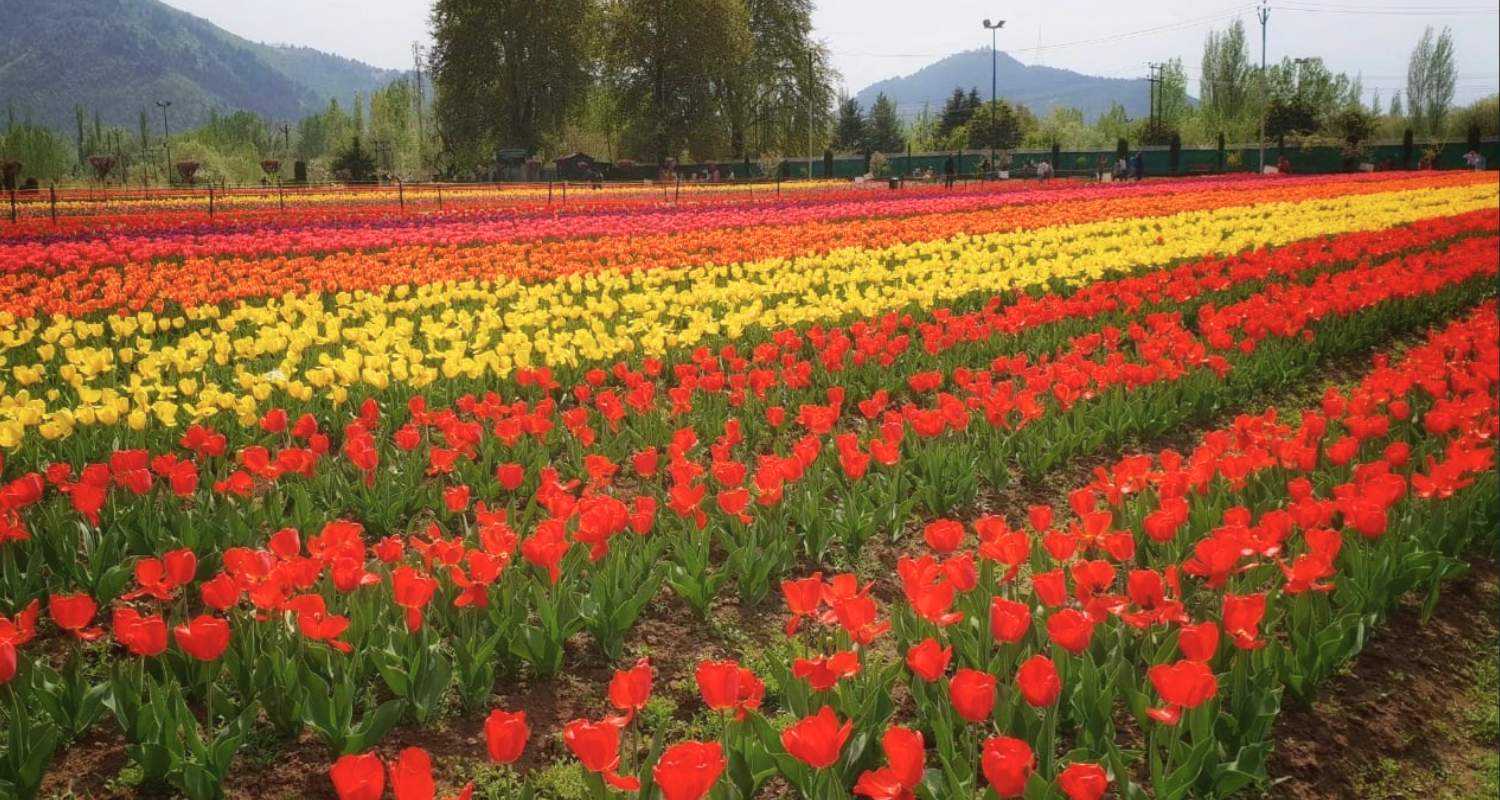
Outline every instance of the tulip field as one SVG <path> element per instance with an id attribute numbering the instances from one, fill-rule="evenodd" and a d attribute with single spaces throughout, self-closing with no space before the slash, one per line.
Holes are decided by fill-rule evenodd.
<path id="1" fill-rule="evenodd" d="M 1258 797 L 1272 785 L 1278 715 L 1313 702 L 1404 601 L 1432 610 L 1475 551 L 1493 551 L 1500 521 L 1497 284 L 1500 190 L 1492 173 L 1395 172 L 1357 175 L 1200 177 L 1129 184 L 1003 182 L 896 190 L 833 183 L 675 194 L 654 190 L 451 192 L 438 203 L 390 203 L 330 190 L 289 208 L 249 197 L 209 214 L 180 197 L 145 198 L 101 209 L 71 198 L 58 220 L 30 215 L 0 230 L 0 797 L 338 798 L 989 799 L 1069 800 Z"/>

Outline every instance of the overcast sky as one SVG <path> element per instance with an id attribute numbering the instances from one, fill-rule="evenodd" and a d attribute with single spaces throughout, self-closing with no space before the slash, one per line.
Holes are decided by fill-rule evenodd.
<path id="1" fill-rule="evenodd" d="M 987 16 L 1005 18 L 999 48 L 1030 64 L 1042 63 L 1107 77 L 1145 77 L 1148 62 L 1183 57 L 1192 91 L 1195 95 L 1202 42 L 1206 32 L 1238 16 L 1247 22 L 1258 58 L 1259 27 L 1252 2 L 1170 0 L 1127 4 L 1112 0 L 1028 0 L 988 3 L 965 0 L 819 0 L 815 20 L 816 36 L 826 43 L 850 93 L 880 79 L 909 73 L 953 52 L 990 45 L 980 21 Z M 1322 56 L 1334 71 L 1362 72 L 1367 90 L 1379 89 L 1383 98 L 1404 87 L 1407 56 L 1426 24 L 1453 27 L 1459 68 L 1458 100 L 1467 101 L 1500 90 L 1500 4 L 1487 0 L 1272 0 L 1268 42 L 1268 58 Z M 254 40 L 312 46 L 383 67 L 410 68 L 412 41 L 427 41 L 428 0 L 166 0 L 169 4 L 207 18 L 234 33 Z"/>

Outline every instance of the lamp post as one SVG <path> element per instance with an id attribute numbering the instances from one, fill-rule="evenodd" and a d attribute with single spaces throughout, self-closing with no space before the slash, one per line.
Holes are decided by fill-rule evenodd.
<path id="1" fill-rule="evenodd" d="M 1005 24 L 1004 20 L 993 22 L 987 18 L 983 22 L 984 28 L 992 32 L 992 71 L 991 128 L 989 137 L 989 156 L 990 168 L 993 172 L 995 166 L 995 140 L 998 125 L 997 118 L 997 33 Z"/>
<path id="2" fill-rule="evenodd" d="M 1266 77 L 1266 37 L 1267 27 L 1270 11 L 1268 0 L 1263 0 L 1257 12 L 1261 26 L 1262 34 L 1262 61 L 1260 73 L 1261 103 L 1259 145 L 1259 170 L 1262 175 L 1265 171 L 1265 144 L 1266 118 L 1268 103 L 1268 97 Z"/>
<path id="3" fill-rule="evenodd" d="M 172 105 L 171 101 L 156 101 L 156 106 L 162 109 L 164 130 L 164 149 L 166 160 L 166 168 L 164 174 L 166 182 L 170 187 L 171 179 L 171 173 L 172 167 L 170 153 L 170 136 L 168 118 L 168 109 Z"/>

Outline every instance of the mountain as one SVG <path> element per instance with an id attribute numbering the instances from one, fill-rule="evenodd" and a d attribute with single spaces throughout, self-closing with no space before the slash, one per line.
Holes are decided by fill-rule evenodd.
<path id="1" fill-rule="evenodd" d="M 399 71 L 382 69 L 307 48 L 265 45 L 242 39 L 202 19 L 154 0 L 0 0 L 0 103 L 14 107 L 17 117 L 69 132 L 74 127 L 75 105 L 82 105 L 91 118 L 96 110 L 106 123 L 136 126 L 141 109 L 147 109 L 158 132 L 161 116 L 155 101 L 171 101 L 170 120 L 174 131 L 202 123 L 215 111 L 251 110 L 271 120 L 293 120 L 324 107 L 332 97 L 349 104 L 356 92 L 369 92 L 401 76 Z"/>
<path id="2" fill-rule="evenodd" d="M 1039 116 L 1045 116 L 1054 107 L 1078 107 L 1090 121 L 1108 111 L 1112 102 L 1120 102 L 1132 118 L 1149 114 L 1150 83 L 1144 79 L 1119 79 L 1090 76 L 1064 69 L 1025 65 L 1001 51 L 996 58 L 998 93 L 1001 98 L 1026 106 Z M 867 110 L 882 91 L 896 103 L 900 114 L 909 117 L 919 114 L 926 103 L 932 114 L 938 114 L 956 86 L 966 90 L 978 87 L 982 98 L 989 101 L 991 79 L 991 53 L 988 48 L 951 55 L 908 76 L 882 80 L 863 89 L 855 97 Z"/>

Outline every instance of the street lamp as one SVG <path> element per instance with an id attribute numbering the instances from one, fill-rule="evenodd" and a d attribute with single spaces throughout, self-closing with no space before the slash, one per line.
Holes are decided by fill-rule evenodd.
<path id="1" fill-rule="evenodd" d="M 168 108 L 172 105 L 171 101 L 156 101 L 155 105 L 162 109 L 164 130 L 164 144 L 166 160 L 166 168 L 164 174 L 167 183 L 170 187 L 171 179 L 171 173 L 172 167 L 170 153 L 170 136 L 168 118 Z"/>
<path id="2" fill-rule="evenodd" d="M 1000 20 L 993 23 L 987 17 L 983 22 L 984 28 L 992 32 L 992 70 L 991 127 L 989 139 L 990 167 L 992 172 L 995 168 L 995 139 L 997 132 L 997 33 L 1005 24 L 1005 20 Z"/>

